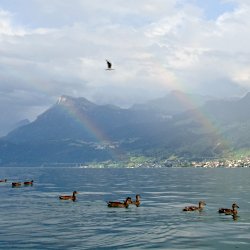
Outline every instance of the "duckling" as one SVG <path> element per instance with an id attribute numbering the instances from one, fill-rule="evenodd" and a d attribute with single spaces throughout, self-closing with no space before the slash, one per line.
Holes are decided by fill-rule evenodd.
<path id="1" fill-rule="evenodd" d="M 131 197 L 127 197 L 125 201 L 124 202 L 114 201 L 110 201 L 107 203 L 108 207 L 114 207 L 123 208 L 127 208 L 130 206 L 128 205 L 132 203 Z"/>
<path id="2" fill-rule="evenodd" d="M 199 206 L 198 207 L 196 206 L 188 206 L 184 208 L 183 207 L 183 211 L 202 211 L 204 207 L 206 204 L 204 201 L 199 201 Z"/>
<path id="3" fill-rule="evenodd" d="M 3 179 L 1 180 L 0 181 L 1 182 L 7 182 L 7 179 Z"/>
<path id="4" fill-rule="evenodd" d="M 34 181 L 32 180 L 30 181 L 28 181 L 24 182 L 25 187 L 26 186 L 31 185 L 32 186 Z"/>
<path id="5" fill-rule="evenodd" d="M 219 208 L 218 212 L 220 213 L 224 213 L 226 215 L 233 215 L 233 216 L 237 215 L 238 212 L 237 209 L 238 208 L 240 207 L 235 203 L 232 204 L 232 209 L 226 208 Z"/>
<path id="6" fill-rule="evenodd" d="M 138 193 L 136 196 L 136 201 L 132 201 L 131 205 L 132 204 L 133 204 L 137 206 L 138 208 L 140 205 L 140 196 Z"/>
<path id="7" fill-rule="evenodd" d="M 20 187 L 21 186 L 21 182 L 12 182 L 12 187 Z"/>
<path id="8" fill-rule="evenodd" d="M 76 201 L 76 194 L 78 194 L 78 192 L 76 191 L 74 191 L 72 196 L 59 196 L 59 199 L 64 200 L 69 200 Z"/>

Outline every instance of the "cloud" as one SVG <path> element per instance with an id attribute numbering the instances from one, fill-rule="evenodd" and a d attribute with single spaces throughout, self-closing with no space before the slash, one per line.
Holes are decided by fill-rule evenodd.
<path id="1" fill-rule="evenodd" d="M 234 11 L 223 14 L 214 21 L 204 19 L 202 16 L 190 15 L 192 13 L 182 12 L 178 13 L 171 19 L 167 18 L 160 20 L 151 28 L 149 33 L 159 47 L 159 55 L 156 57 L 160 58 L 162 53 L 169 56 L 169 60 L 163 59 L 167 65 L 183 85 L 187 85 L 192 89 L 198 85 L 210 79 L 210 84 L 214 87 L 214 81 L 219 85 L 218 79 L 228 79 L 228 82 L 239 86 L 240 90 L 243 86 L 249 88 L 249 82 L 246 81 L 246 73 L 249 66 L 249 48 L 248 44 L 250 37 L 247 31 L 250 24 L 249 16 L 250 12 L 249 5 L 240 5 Z M 204 90 L 209 93 L 217 92 L 214 88 L 209 89 L 205 86 Z M 240 77 L 235 77 L 241 75 L 241 71 L 244 75 L 244 82 L 240 81 Z M 190 79 L 194 79 L 195 78 L 190 76 L 201 76 L 190 83 Z M 233 89 L 237 89 L 236 85 Z"/>
<path id="2" fill-rule="evenodd" d="M 222 96 L 236 94 L 241 94 L 249 88 L 250 67 L 249 56 L 250 51 L 249 47 L 250 5 L 247 1 L 221 1 L 226 4 L 230 2 L 234 4 L 234 9 L 220 9 L 214 19 L 207 18 L 206 11 L 202 5 L 197 5 L 198 1 L 187 0 L 183 1 L 173 0 L 129 0 L 125 2 L 121 0 L 110 0 L 103 2 L 96 0 L 91 1 L 77 0 L 73 2 L 64 0 L 39 0 L 25 1 L 13 0 L 11 6 L 9 1 L 2 0 L 0 4 L 0 85 L 1 101 L 0 110 L 4 108 L 9 110 L 1 121 L 2 125 L 2 131 L 7 131 L 10 123 L 26 118 L 34 119 L 38 114 L 56 102 L 57 98 L 61 95 L 83 96 L 98 103 L 105 103 L 110 102 L 124 106 L 161 96 L 171 90 L 176 89 L 205 94 L 214 94 Z M 113 63 L 115 70 L 111 72 L 106 71 L 105 59 L 110 59 Z"/>

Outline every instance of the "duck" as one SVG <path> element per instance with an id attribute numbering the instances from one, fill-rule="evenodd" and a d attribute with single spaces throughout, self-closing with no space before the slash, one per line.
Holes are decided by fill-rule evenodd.
<path id="1" fill-rule="evenodd" d="M 12 187 L 20 187 L 21 186 L 21 182 L 12 182 Z"/>
<path id="2" fill-rule="evenodd" d="M 196 206 L 188 206 L 184 208 L 183 207 L 183 211 L 202 211 L 204 207 L 206 204 L 204 201 L 199 201 L 199 203 L 198 207 Z"/>
<path id="3" fill-rule="evenodd" d="M 238 212 L 237 209 L 238 208 L 240 207 L 235 203 L 232 204 L 232 209 L 226 208 L 219 208 L 218 212 L 220 213 L 224 213 L 226 215 L 233 215 L 233 216 L 237 215 Z"/>
<path id="4" fill-rule="evenodd" d="M 136 205 L 138 208 L 140 205 L 140 195 L 138 194 L 136 195 L 136 199 L 134 202 L 133 200 L 131 204 Z"/>
<path id="5" fill-rule="evenodd" d="M 132 203 L 132 201 L 131 197 L 127 197 L 125 201 L 123 202 L 115 201 L 111 201 L 107 202 L 108 207 L 124 208 L 128 208 L 130 206 L 128 205 Z"/>
<path id="6" fill-rule="evenodd" d="M 69 200 L 76 201 L 76 194 L 78 194 L 78 192 L 77 191 L 73 191 L 73 192 L 72 196 L 68 195 L 70 196 L 62 196 L 64 195 L 60 196 L 59 195 L 59 199 L 64 200 Z"/>
<path id="7" fill-rule="evenodd" d="M 7 179 L 3 179 L 1 180 L 0 181 L 1 182 L 7 182 Z"/>
<path id="8" fill-rule="evenodd" d="M 33 180 L 29 181 L 26 181 L 25 180 L 24 185 L 28 186 L 29 185 L 33 185 L 34 180 L 33 182 Z"/>

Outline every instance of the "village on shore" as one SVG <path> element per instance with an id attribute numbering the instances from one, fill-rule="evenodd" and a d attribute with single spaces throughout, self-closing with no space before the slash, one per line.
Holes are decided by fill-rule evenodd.
<path id="1" fill-rule="evenodd" d="M 211 159 L 195 160 L 175 159 L 171 159 L 157 160 L 152 158 L 140 157 L 132 157 L 126 161 L 112 161 L 98 162 L 86 164 L 80 164 L 79 168 L 168 168 L 166 167 L 173 168 L 189 167 L 196 168 L 245 168 L 250 167 L 250 157 L 246 157 L 238 159 Z"/>
<path id="2" fill-rule="evenodd" d="M 200 168 L 198 167 L 205 168 L 243 168 L 250 167 L 250 158 L 243 158 L 245 159 L 240 159 L 234 160 L 230 159 L 220 160 L 204 161 L 198 162 L 200 161 L 192 161 L 191 163 L 191 167 Z"/>

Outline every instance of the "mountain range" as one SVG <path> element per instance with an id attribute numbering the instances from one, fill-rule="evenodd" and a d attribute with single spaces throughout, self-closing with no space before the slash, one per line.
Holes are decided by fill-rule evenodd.
<path id="1" fill-rule="evenodd" d="M 166 159 L 173 156 L 180 158 L 191 159 L 218 157 L 238 152 L 247 151 L 250 147 L 250 113 L 248 109 L 250 105 L 250 93 L 246 94 L 243 98 L 220 100 L 207 96 L 191 95 L 175 90 L 164 97 L 142 104 L 138 104 L 126 109 L 111 105 L 98 105 L 84 98 L 75 98 L 68 96 L 61 96 L 55 104 L 46 111 L 37 117 L 35 121 L 25 124 L 12 131 L 6 136 L 0 139 L 0 164 L 23 163 L 41 164 L 46 163 L 82 163 L 112 160 L 124 160 L 131 156 L 146 156 L 158 159 Z"/>

